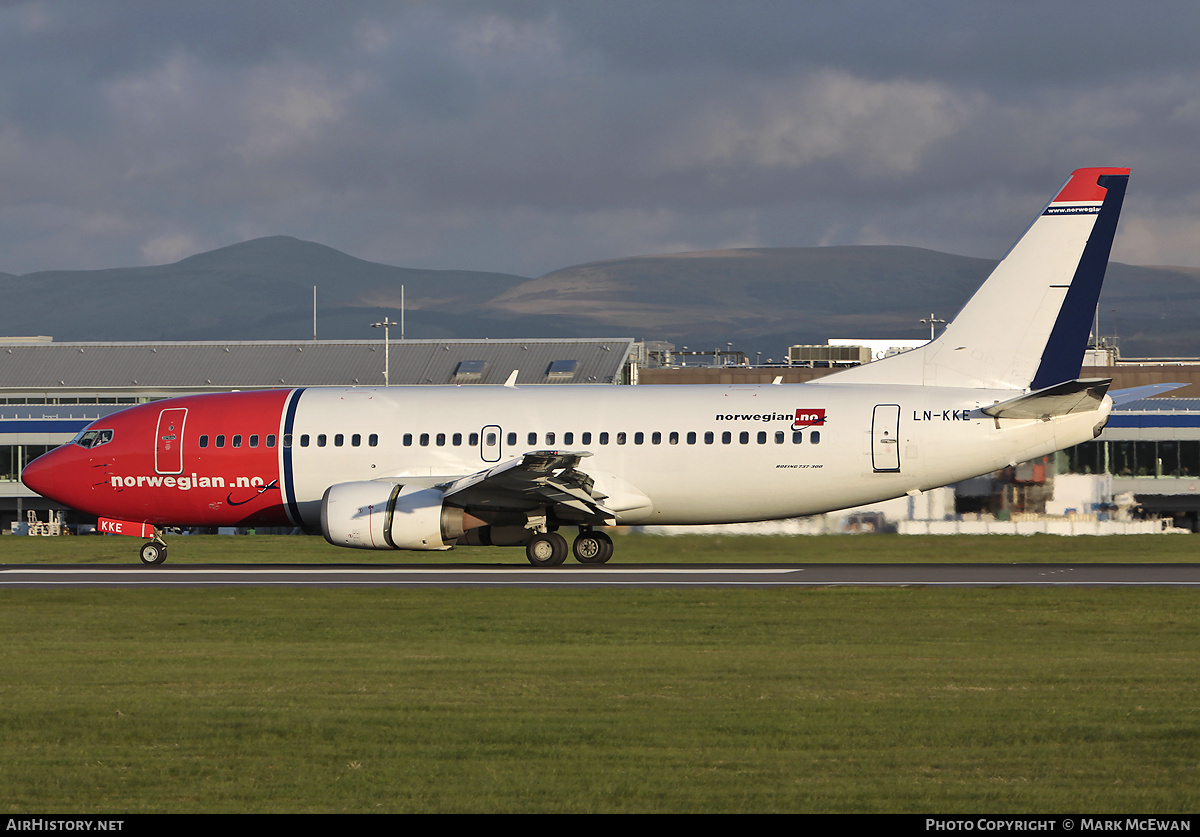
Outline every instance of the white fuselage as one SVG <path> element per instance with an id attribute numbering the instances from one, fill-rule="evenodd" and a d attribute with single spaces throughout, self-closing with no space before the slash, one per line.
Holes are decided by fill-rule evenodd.
<path id="1" fill-rule="evenodd" d="M 1014 396 L 1012 391 L 828 383 L 820 385 L 449 387 L 309 389 L 298 392 L 292 420 L 284 416 L 279 434 L 289 436 L 291 462 L 280 465 L 294 491 L 293 515 L 308 527 L 316 526 L 324 490 L 337 483 L 361 480 L 436 482 L 478 472 L 536 450 L 584 451 L 590 454 L 582 464 L 620 523 L 697 524 L 779 519 L 860 505 L 958 481 L 1092 439 L 1106 419 L 1112 403 L 1106 398 L 1099 410 L 1042 420 L 995 420 L 978 409 Z"/>

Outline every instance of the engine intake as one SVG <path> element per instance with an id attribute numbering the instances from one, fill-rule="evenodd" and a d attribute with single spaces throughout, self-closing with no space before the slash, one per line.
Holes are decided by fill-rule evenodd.
<path id="1" fill-rule="evenodd" d="M 369 481 L 336 484 L 326 490 L 321 504 L 321 526 L 324 537 L 332 545 L 365 549 L 443 550 L 451 548 L 469 527 L 483 525 L 460 508 L 446 505 L 443 492 L 437 489 Z"/>

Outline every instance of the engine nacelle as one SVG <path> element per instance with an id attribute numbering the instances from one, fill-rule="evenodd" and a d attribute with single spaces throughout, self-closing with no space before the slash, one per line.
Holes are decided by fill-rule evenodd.
<path id="1" fill-rule="evenodd" d="M 443 492 L 437 489 L 369 481 L 336 484 L 326 490 L 321 504 L 321 526 L 324 537 L 332 545 L 365 549 L 443 550 L 451 548 L 464 533 L 464 517 L 476 525 L 483 523 L 463 514 L 463 509 L 445 505 Z"/>

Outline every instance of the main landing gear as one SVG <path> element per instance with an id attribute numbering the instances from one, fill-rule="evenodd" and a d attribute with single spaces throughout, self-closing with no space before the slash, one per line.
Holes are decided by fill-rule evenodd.
<path id="1" fill-rule="evenodd" d="M 568 554 L 567 538 L 557 532 L 543 532 L 535 535 L 526 547 L 527 557 L 531 564 L 538 567 L 559 566 L 564 562 Z M 604 564 L 613 556 L 614 548 L 611 538 L 605 533 L 588 529 L 582 529 L 570 549 L 576 559 L 582 564 Z"/>

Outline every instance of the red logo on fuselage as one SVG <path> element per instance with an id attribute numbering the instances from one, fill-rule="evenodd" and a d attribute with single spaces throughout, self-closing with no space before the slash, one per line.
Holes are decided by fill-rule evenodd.
<path id="1" fill-rule="evenodd" d="M 814 426 L 824 426 L 826 419 L 826 411 L 823 407 L 819 409 L 797 409 L 794 420 L 792 425 L 793 429 L 797 429 Z"/>

